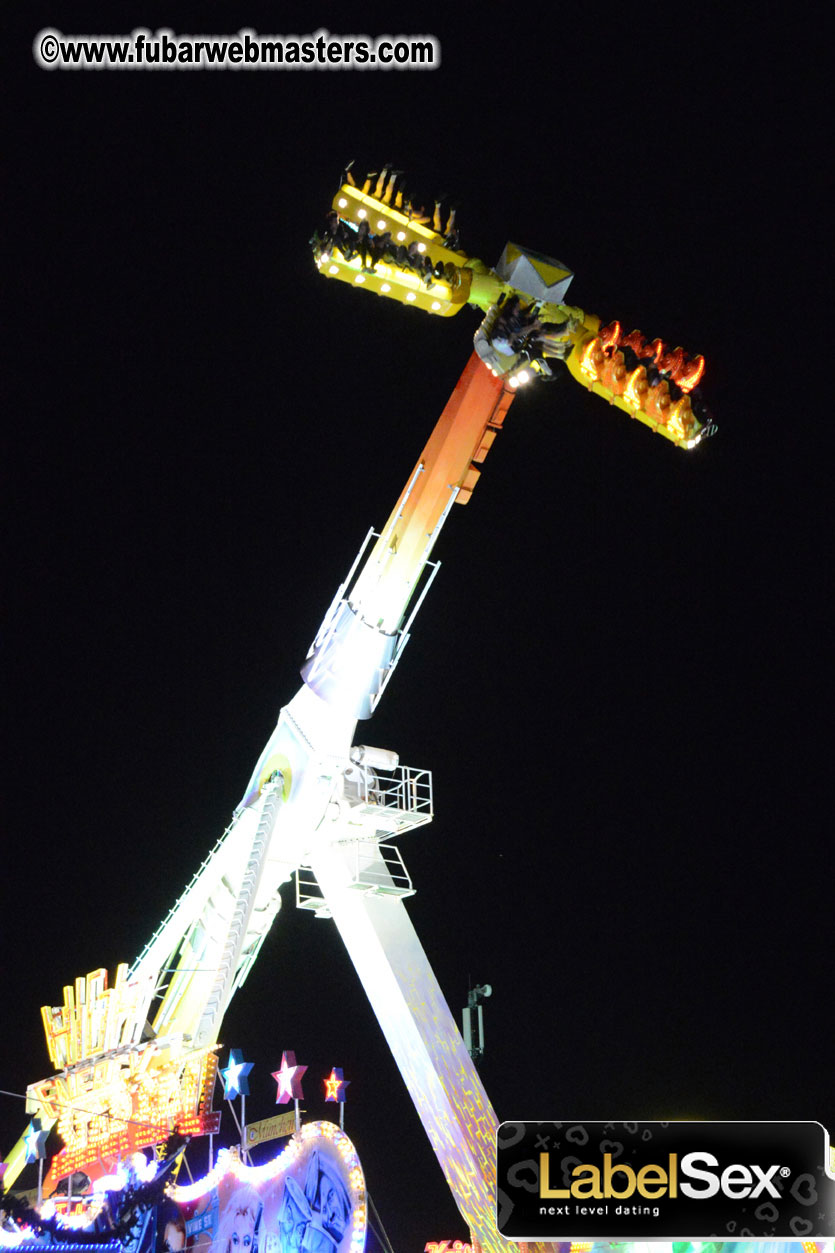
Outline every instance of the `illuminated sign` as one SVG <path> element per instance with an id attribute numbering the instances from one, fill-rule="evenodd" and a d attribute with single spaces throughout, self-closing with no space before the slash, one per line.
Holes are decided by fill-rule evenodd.
<path id="1" fill-rule="evenodd" d="M 249 1149 L 260 1143 L 292 1135 L 295 1129 L 295 1111 L 290 1111 L 256 1122 L 247 1124 L 245 1130 L 245 1148 Z"/>
<path id="2" fill-rule="evenodd" d="M 364 1253 L 366 1231 L 367 1205 L 364 1175 L 353 1144 L 339 1128 L 328 1122 L 307 1123 L 272 1161 L 260 1166 L 246 1166 L 233 1151 L 223 1149 L 211 1174 L 195 1184 L 174 1187 L 157 1220 L 157 1253 L 286 1253 L 289 1249 L 308 1253 Z"/>
<path id="3" fill-rule="evenodd" d="M 443 1241 L 431 1241 L 427 1242 L 424 1249 L 424 1253 L 473 1253 L 473 1246 L 460 1240 L 447 1240 Z"/>
<path id="4" fill-rule="evenodd" d="M 56 1122 L 65 1147 L 53 1158 L 43 1189 L 48 1196 L 60 1178 L 79 1170 L 95 1177 L 140 1148 L 164 1142 L 173 1131 L 192 1136 L 218 1130 L 219 1114 L 210 1110 L 218 1060 L 211 1049 L 192 1050 L 179 1035 L 142 1040 L 155 984 L 155 976 L 129 981 L 126 965 L 119 965 L 112 987 L 103 968 L 65 987 L 63 1005 L 41 1009 L 50 1057 L 60 1073 L 28 1087 L 29 1108 Z"/>

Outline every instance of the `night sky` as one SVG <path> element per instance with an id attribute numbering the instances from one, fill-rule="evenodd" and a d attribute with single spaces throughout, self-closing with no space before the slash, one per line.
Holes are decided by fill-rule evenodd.
<path id="1" fill-rule="evenodd" d="M 443 562 L 394 679 L 361 738 L 435 772 L 435 823 L 400 840 L 417 892 L 407 907 L 456 1016 L 471 982 L 491 982 L 482 1076 L 499 1118 L 816 1119 L 835 1130 L 832 1040 L 829 551 L 832 451 L 827 342 L 819 326 L 827 256 L 814 178 L 825 135 L 818 31 L 747 10 L 674 6 L 606 8 L 418 7 L 393 32 L 437 34 L 444 62 L 437 72 L 46 73 L 33 63 L 30 41 L 46 25 L 74 34 L 172 26 L 178 33 L 390 32 L 392 17 L 357 6 L 75 4 L 28 4 L 7 39 L 8 185 L 7 584 L 2 1088 L 17 1093 L 50 1071 L 38 1011 L 79 974 L 135 958 L 226 825 L 334 593 L 370 525 L 381 527 L 468 357 L 478 312 L 438 320 L 318 277 L 307 246 L 351 157 L 361 173 L 392 161 L 428 199 L 442 190 L 458 201 L 463 248 L 493 264 L 508 238 L 558 257 L 576 272 L 569 301 L 707 357 L 703 389 L 720 434 L 688 455 L 566 379 L 519 395 L 467 508 L 455 508 L 434 554 Z M 253 1062 L 249 1118 L 274 1112 L 273 1071 L 288 1047 L 307 1065 L 309 1116 L 325 1117 L 317 1079 L 339 1064 L 351 1082 L 345 1120 L 396 1253 L 466 1233 L 333 924 L 296 914 L 290 896 L 221 1036 Z M 0 1127 L 6 1150 L 24 1127 L 22 1102 L 2 1097 Z"/>

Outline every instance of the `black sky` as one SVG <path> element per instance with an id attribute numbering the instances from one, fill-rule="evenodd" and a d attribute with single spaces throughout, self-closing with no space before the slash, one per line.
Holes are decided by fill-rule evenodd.
<path id="1" fill-rule="evenodd" d="M 30 40 L 45 25 L 71 34 L 169 26 L 180 32 L 388 32 L 392 18 L 359 6 L 177 5 L 29 5 L 6 40 L 9 91 L 8 550 L 4 1037 L 0 1087 L 17 1092 L 49 1071 L 38 1012 L 74 976 L 135 957 L 228 821 L 331 598 L 369 526 L 382 524 L 468 357 L 477 314 L 437 322 L 318 278 L 306 247 L 351 156 L 362 170 L 392 160 L 429 196 L 442 189 L 459 201 L 464 247 L 494 263 L 508 238 L 557 256 L 576 271 L 571 301 L 707 356 L 704 386 L 720 435 L 688 457 L 567 380 L 517 399 L 469 506 L 454 511 L 436 552 L 443 564 L 390 689 L 363 737 L 435 772 L 437 821 L 401 846 L 419 893 L 408 907 L 453 1010 L 463 1005 L 469 980 L 491 982 L 483 1078 L 500 1118 L 814 1118 L 833 1128 L 829 719 L 829 351 L 819 327 L 826 257 L 814 179 L 824 142 L 819 29 L 716 6 L 522 10 L 424 6 L 396 26 L 440 38 L 444 63 L 437 73 L 45 73 L 33 63 Z M 352 1082 L 346 1120 L 397 1253 L 464 1232 L 354 973 L 330 924 L 296 916 L 289 902 L 222 1031 L 254 1062 L 250 1116 L 269 1114 L 281 1051 L 292 1047 L 314 1076 L 340 1064 Z M 6 1148 L 24 1125 L 21 1104 L 4 1097 L 0 1117 Z M 307 1109 L 326 1113 L 309 1080 Z"/>

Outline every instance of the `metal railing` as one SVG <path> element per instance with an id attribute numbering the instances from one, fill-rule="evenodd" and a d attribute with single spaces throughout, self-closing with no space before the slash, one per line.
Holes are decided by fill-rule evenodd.
<path id="1" fill-rule="evenodd" d="M 346 888 L 366 895 L 401 897 L 413 895 L 415 891 L 399 850 L 395 845 L 358 839 L 338 846 L 347 852 L 346 863 L 351 877 Z M 312 910 L 321 916 L 331 916 L 326 901 L 311 866 L 300 865 L 296 873 L 296 907 Z"/>
<path id="2" fill-rule="evenodd" d="M 431 821 L 433 814 L 432 774 L 429 770 L 400 765 L 391 770 L 366 767 L 352 763 L 343 771 L 345 796 L 350 804 L 387 811 L 402 817 L 404 826 L 416 826 Z"/>

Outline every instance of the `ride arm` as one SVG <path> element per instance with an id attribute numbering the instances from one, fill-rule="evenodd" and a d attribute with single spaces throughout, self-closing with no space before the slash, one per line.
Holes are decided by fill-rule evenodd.
<path id="1" fill-rule="evenodd" d="M 513 393 L 472 354 L 391 514 L 347 594 L 338 598 L 320 629 L 301 674 L 309 688 L 327 702 L 338 705 L 363 719 L 371 715 L 409 635 L 404 618 L 452 504 L 468 502 L 480 474 L 479 469 L 512 402 Z"/>

